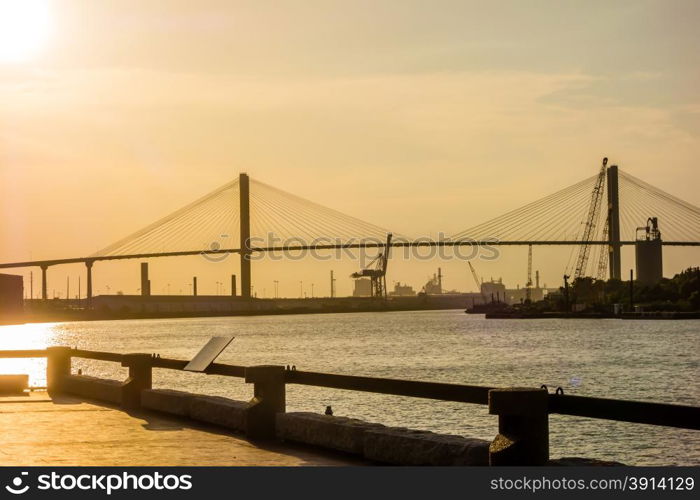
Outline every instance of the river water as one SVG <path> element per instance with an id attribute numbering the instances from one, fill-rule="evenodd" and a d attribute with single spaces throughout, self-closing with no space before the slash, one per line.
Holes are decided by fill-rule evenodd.
<path id="1" fill-rule="evenodd" d="M 234 334 L 235 340 L 217 361 L 243 365 L 268 364 L 294 365 L 301 370 L 494 386 L 563 387 L 567 394 L 699 405 L 700 321 L 656 321 L 567 319 L 493 320 L 452 310 L 370 313 L 138 320 L 35 324 L 0 327 L 0 349 L 22 349 L 61 345 L 106 351 L 159 353 L 163 357 L 190 359 L 211 335 Z M 552 415 L 550 422 L 551 456 L 581 456 L 618 461 L 635 465 L 700 465 L 700 432 L 564 416 Z M 322 411 L 331 404 L 335 414 L 388 424 L 489 439 L 497 433 L 497 419 L 482 406 L 290 385 L 287 394 L 288 411 Z M 239 379 L 155 369 L 153 385 L 249 400 L 252 388 Z M 45 360 L 0 360 L 1 373 L 30 373 L 31 385 L 45 385 Z M 126 372 L 114 363 L 74 360 L 74 365 L 88 375 L 122 379 Z"/>

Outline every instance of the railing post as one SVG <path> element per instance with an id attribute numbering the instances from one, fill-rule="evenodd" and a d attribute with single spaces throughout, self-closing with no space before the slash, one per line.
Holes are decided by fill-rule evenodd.
<path id="1" fill-rule="evenodd" d="M 494 466 L 503 465 L 546 465 L 549 460 L 548 397 L 546 389 L 517 388 L 491 389 L 488 395 L 489 413 L 499 415 L 499 433 L 490 445 L 489 452 L 489 464 Z"/>
<path id="2" fill-rule="evenodd" d="M 265 365 L 245 368 L 245 383 L 254 383 L 254 396 L 249 407 L 247 417 L 247 436 L 253 439 L 274 439 L 276 435 L 276 414 L 285 412 L 286 406 L 285 375 L 283 366 Z"/>
<path id="3" fill-rule="evenodd" d="M 129 369 L 128 379 L 126 380 L 122 389 L 122 406 L 126 408 L 139 408 L 141 405 L 141 390 L 152 389 L 152 358 L 150 354 L 134 353 L 129 354 L 125 354 L 122 359 L 122 366 Z"/>
<path id="4" fill-rule="evenodd" d="M 46 373 L 47 389 L 48 393 L 57 393 L 62 391 L 62 384 L 64 377 L 70 375 L 71 369 L 71 348 L 63 346 L 54 346 L 46 348 L 47 354 L 47 369 Z"/>

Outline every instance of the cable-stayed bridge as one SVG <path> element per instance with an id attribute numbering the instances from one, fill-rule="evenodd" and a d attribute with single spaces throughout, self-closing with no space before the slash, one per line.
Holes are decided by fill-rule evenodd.
<path id="1" fill-rule="evenodd" d="M 382 248 L 389 230 L 315 203 L 240 174 L 237 178 L 163 218 L 87 257 L 18 262 L 0 264 L 0 268 L 38 267 L 42 270 L 42 298 L 47 299 L 46 274 L 48 267 L 71 263 L 85 263 L 87 270 L 87 298 L 92 298 L 92 268 L 95 262 L 124 259 L 169 257 L 204 254 L 210 256 L 239 253 L 241 263 L 241 298 L 251 298 L 251 253 L 348 248 Z M 609 277 L 621 279 L 620 250 L 622 246 L 636 244 L 637 230 L 651 217 L 659 217 L 663 239 L 660 244 L 676 246 L 700 246 L 700 208 L 671 195 L 613 166 L 607 167 L 605 159 L 600 173 L 512 211 L 438 241 L 417 240 L 394 232 L 391 247 L 490 245 L 565 245 L 579 247 L 576 275 L 600 275 L 602 270 L 609 269 Z M 593 259 L 588 259 L 591 249 L 595 249 Z"/>

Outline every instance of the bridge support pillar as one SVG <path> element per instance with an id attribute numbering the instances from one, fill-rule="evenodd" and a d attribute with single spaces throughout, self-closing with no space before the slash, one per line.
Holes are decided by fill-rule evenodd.
<path id="1" fill-rule="evenodd" d="M 92 281 L 92 267 L 94 262 L 91 260 L 86 260 L 85 262 L 87 273 L 86 281 L 87 283 L 87 292 L 86 296 L 88 308 L 89 306 L 90 308 L 93 294 Z"/>
<path id="2" fill-rule="evenodd" d="M 48 266 L 46 265 L 41 265 L 40 268 L 41 268 L 42 278 L 42 300 L 46 300 L 48 299 L 47 290 L 47 272 Z"/>
<path id="3" fill-rule="evenodd" d="M 150 288 L 149 271 L 149 267 L 147 262 L 141 262 L 141 295 L 145 297 L 146 296 L 150 296 Z"/>
<path id="4" fill-rule="evenodd" d="M 621 280 L 621 256 L 620 233 L 619 193 L 618 165 L 611 165 L 607 171 L 607 183 L 608 217 L 609 265 L 611 279 Z"/>
<path id="5" fill-rule="evenodd" d="M 251 299 L 251 272 L 250 249 L 250 223 L 249 178 L 246 173 L 241 173 L 239 177 L 240 220 L 240 253 L 241 295 L 243 299 Z"/>

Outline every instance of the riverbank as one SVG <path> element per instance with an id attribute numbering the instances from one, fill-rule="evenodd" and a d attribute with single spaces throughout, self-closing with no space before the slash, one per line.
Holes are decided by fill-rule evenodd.
<path id="1" fill-rule="evenodd" d="M 312 298 L 243 299 L 239 297 L 215 296 L 148 296 L 104 295 L 93 298 L 90 308 L 86 308 L 84 299 L 80 305 L 63 301 L 26 301 L 26 311 L 23 317 L 17 317 L 5 324 L 37 323 L 50 322 L 180 318 L 219 317 L 342 313 L 464 309 L 470 294 L 425 295 L 381 298 L 364 297 Z"/>
<path id="2" fill-rule="evenodd" d="M 641 319 L 648 320 L 677 320 L 700 319 L 700 312 L 655 311 L 643 312 L 627 312 L 616 315 L 609 313 L 590 313 L 540 312 L 502 311 L 500 312 L 493 312 L 485 314 L 485 318 L 490 319 L 618 319 L 637 320 Z"/>

